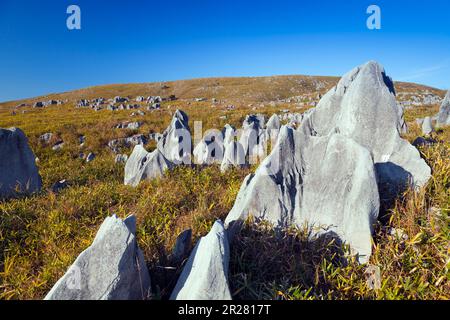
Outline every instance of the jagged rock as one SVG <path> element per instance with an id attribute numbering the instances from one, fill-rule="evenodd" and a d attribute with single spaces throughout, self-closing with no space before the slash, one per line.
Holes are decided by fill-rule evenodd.
<path id="1" fill-rule="evenodd" d="M 130 216 L 123 221 L 114 215 L 105 219 L 100 228 L 92 244 L 78 256 L 74 263 L 69 268 L 65 275 L 57 282 L 46 296 L 44 300 L 140 300 L 148 298 L 150 294 L 150 277 L 142 253 L 138 247 L 135 236 L 136 230 L 135 216 Z"/>
<path id="2" fill-rule="evenodd" d="M 221 221 L 217 221 L 213 226 L 209 234 L 199 240 L 191 254 L 179 278 L 170 298 L 172 300 L 231 300 L 231 296 L 228 283 L 228 273 L 230 253 L 229 250 L 229 245 L 226 232 Z"/>
<path id="3" fill-rule="evenodd" d="M 165 170 L 169 170 L 174 166 L 169 160 L 165 158 L 161 151 L 157 149 L 150 153 L 146 151 L 142 145 L 136 145 L 131 155 L 128 159 L 125 166 L 125 171 L 124 184 L 126 185 L 137 186 L 142 180 L 150 180 L 157 177 L 160 177 L 164 174 Z"/>
<path id="4" fill-rule="evenodd" d="M 125 123 L 120 123 L 114 127 L 117 129 L 126 129 L 135 130 L 139 129 L 142 125 L 142 123 L 140 122 L 123 122 Z"/>
<path id="5" fill-rule="evenodd" d="M 170 261 L 175 264 L 181 262 L 189 253 L 190 247 L 191 249 L 192 230 L 188 229 L 179 234 L 177 238 L 176 243 L 172 251 L 172 253 L 170 257 Z"/>
<path id="6" fill-rule="evenodd" d="M 303 126 L 309 130 L 312 135 L 324 136 L 334 132 L 338 132 L 352 139 L 369 150 L 373 156 L 380 190 L 383 200 L 389 202 L 400 192 L 409 186 L 424 186 L 431 176 L 431 169 L 421 157 L 417 149 L 400 137 L 399 133 L 405 131 L 405 124 L 403 118 L 403 110 L 396 104 L 394 85 L 392 81 L 386 74 L 382 66 L 372 61 L 354 69 L 342 77 L 337 86 L 330 90 L 320 101 L 316 108 L 304 117 L 300 130 Z"/>
<path id="7" fill-rule="evenodd" d="M 196 164 L 203 165 L 210 165 L 215 163 L 220 164 L 223 160 L 224 146 L 223 139 L 223 135 L 221 131 L 215 130 L 211 130 L 206 133 L 202 140 L 198 143 L 193 152 L 194 159 Z"/>
<path id="8" fill-rule="evenodd" d="M 157 143 L 157 147 L 167 160 L 175 164 L 191 164 L 191 136 L 188 121 L 188 116 L 182 110 L 176 110 L 176 111 L 168 128 L 163 132 L 162 137 Z"/>
<path id="9" fill-rule="evenodd" d="M 116 165 L 118 163 L 126 163 L 128 159 L 128 155 L 124 154 L 120 154 L 116 155 L 115 160 Z"/>
<path id="10" fill-rule="evenodd" d="M 230 228 L 230 234 L 234 234 L 241 224 L 249 215 L 272 222 L 277 227 L 285 227 L 293 224 L 301 226 L 306 224 L 314 229 L 318 235 L 327 232 L 331 232 L 350 245 L 352 249 L 359 253 L 361 263 L 367 260 L 371 253 L 371 235 L 373 226 L 377 219 L 379 210 L 379 198 L 373 161 L 368 150 L 341 134 L 336 133 L 321 137 L 316 137 L 283 125 L 280 131 L 277 143 L 270 154 L 261 164 L 255 173 L 246 177 L 238 194 L 236 201 L 225 222 L 226 226 Z"/>
<path id="11" fill-rule="evenodd" d="M 227 171 L 230 167 L 242 167 L 246 165 L 245 157 L 245 153 L 243 148 L 241 144 L 237 141 L 235 141 L 237 135 L 236 131 L 233 127 L 226 123 L 225 128 L 224 141 L 224 152 L 223 159 L 221 165 L 221 171 L 223 172 Z"/>
<path id="12" fill-rule="evenodd" d="M 276 142 L 280 128 L 281 128 L 281 123 L 280 119 L 277 114 L 273 114 L 269 119 L 266 125 L 266 130 L 268 139 L 273 142 Z"/>
<path id="13" fill-rule="evenodd" d="M 17 191 L 20 193 L 30 194 L 39 191 L 43 185 L 35 161 L 36 158 L 29 145 L 28 140 L 23 131 L 18 128 L 14 128 L 4 129 L 0 128 L 0 198 L 9 198 L 17 195 Z"/>
<path id="14" fill-rule="evenodd" d="M 86 158 L 86 162 L 88 163 L 94 160 L 96 156 L 95 155 L 95 154 L 91 152 L 91 153 L 88 154 Z"/>
<path id="15" fill-rule="evenodd" d="M 244 121 L 241 134 L 239 141 L 244 151 L 245 157 L 248 158 L 249 163 L 252 164 L 256 163 L 260 160 L 265 157 L 267 150 L 267 144 L 268 138 L 265 130 L 263 129 L 265 120 L 263 115 L 248 115 Z"/>
<path id="16" fill-rule="evenodd" d="M 422 134 L 426 136 L 431 134 L 434 131 L 432 121 L 430 117 L 425 117 L 422 126 Z"/>
<path id="17" fill-rule="evenodd" d="M 439 126 L 443 126 L 450 125 L 450 90 L 449 90 L 446 95 L 441 105 L 440 110 L 438 114 L 437 121 L 437 125 Z"/>

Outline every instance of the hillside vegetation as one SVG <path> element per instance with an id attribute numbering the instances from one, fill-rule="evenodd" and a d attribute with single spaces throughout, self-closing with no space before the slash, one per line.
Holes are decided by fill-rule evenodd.
<path id="1" fill-rule="evenodd" d="M 26 133 L 35 155 L 44 186 L 41 192 L 33 196 L 0 202 L 0 299 L 42 299 L 82 251 L 90 245 L 102 221 L 113 213 L 123 218 L 133 213 L 137 218 L 137 237 L 149 267 L 155 299 L 167 299 L 181 269 L 181 265 L 170 265 L 167 258 L 179 233 L 191 227 L 195 240 L 207 233 L 216 219 L 224 219 L 232 207 L 244 177 L 256 168 L 236 169 L 221 174 L 218 166 L 200 167 L 179 167 L 162 178 L 141 183 L 137 188 L 123 185 L 124 165 L 114 163 L 115 156 L 107 146 L 109 140 L 141 133 L 162 132 L 169 123 L 173 112 L 179 107 L 189 115 L 191 129 L 194 121 L 202 121 L 203 129 L 221 128 L 227 123 L 239 127 L 247 114 L 260 113 L 267 115 L 284 112 L 302 112 L 311 107 L 281 100 L 297 96 L 310 96 L 315 99 L 336 84 L 339 78 L 327 77 L 282 76 L 278 77 L 202 79 L 149 84 L 108 85 L 0 104 L 0 128 L 19 127 Z M 257 228 L 245 228 L 233 245 L 230 270 L 230 283 L 233 297 L 239 299 L 450 299 L 450 217 L 450 127 L 433 133 L 438 144 L 421 148 L 421 153 L 433 171 L 433 178 L 423 190 L 406 192 L 378 225 L 373 245 L 373 253 L 367 266 L 351 261 L 346 265 L 336 259 L 336 245 L 332 243 L 309 243 L 305 230 L 294 229 L 285 230 L 281 241 L 274 241 L 274 232 L 269 226 L 261 225 Z M 165 97 L 173 94 L 179 99 L 162 103 L 160 110 L 146 111 L 144 116 L 129 117 L 133 110 L 112 111 L 102 110 L 97 112 L 89 108 L 75 108 L 76 100 L 118 96 L 159 95 Z M 410 130 L 405 137 L 411 142 L 422 133 L 415 122 L 415 118 L 437 114 L 439 105 L 410 108 L 404 114 Z M 443 97 L 444 91 L 414 84 L 396 83 L 397 92 L 429 92 Z M 65 142 L 64 148 L 56 151 L 38 139 L 47 131 Z M 381 283 L 379 289 L 371 289 L 366 271 L 371 266 L 379 267 Z M 68 100 L 61 105 L 32 109 L 33 102 L 50 99 Z M 136 130 L 114 129 L 122 121 L 143 121 L 143 126 Z M 55 195 L 50 189 L 54 183 L 64 179 L 69 182 L 70 187 Z M 80 152 L 97 154 L 95 160 L 89 163 L 79 157 Z M 79 136 L 86 136 L 84 147 L 79 145 Z M 209 99 L 205 101 L 194 101 L 199 97 Z M 151 143 L 146 149 L 156 148 Z M 226 108 L 234 103 L 235 109 Z"/>

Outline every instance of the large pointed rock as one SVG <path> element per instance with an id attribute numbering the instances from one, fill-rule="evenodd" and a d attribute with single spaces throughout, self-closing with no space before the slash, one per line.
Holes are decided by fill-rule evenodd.
<path id="1" fill-rule="evenodd" d="M 0 128 L 0 198 L 9 198 L 15 196 L 19 193 L 29 194 L 40 190 L 42 186 L 42 182 L 35 161 L 35 157 L 28 143 L 28 140 L 22 130 L 16 128 L 4 129 Z"/>
<path id="2" fill-rule="evenodd" d="M 450 125 L 450 90 L 449 90 L 446 95 L 441 105 L 440 110 L 437 117 L 437 125 L 442 126 Z"/>
<path id="3" fill-rule="evenodd" d="M 168 160 L 165 157 L 159 149 L 155 149 L 152 153 L 147 152 L 142 145 L 136 145 L 131 155 L 126 162 L 125 167 L 124 184 L 126 185 L 137 186 L 142 180 L 149 180 L 160 177 L 168 170 L 172 169 L 175 166 Z"/>
<path id="4" fill-rule="evenodd" d="M 223 160 L 224 148 L 223 133 L 218 130 L 208 130 L 202 139 L 197 145 L 194 149 L 193 154 L 195 163 L 201 165 L 221 164 Z"/>
<path id="5" fill-rule="evenodd" d="M 432 122 L 431 117 L 425 117 L 423 122 L 422 125 L 422 134 L 426 136 L 431 134 L 434 131 Z"/>
<path id="6" fill-rule="evenodd" d="M 142 253 L 138 247 L 135 236 L 136 229 L 134 216 L 129 217 L 123 221 L 114 215 L 105 219 L 100 228 L 91 246 L 81 253 L 62 278 L 61 277 L 44 299 L 49 300 L 139 300 L 148 298 L 150 294 L 150 277 Z"/>
<path id="7" fill-rule="evenodd" d="M 205 237 L 201 238 L 193 250 L 179 278 L 170 298 L 173 300 L 231 300 L 231 296 L 228 283 L 228 273 L 230 254 L 229 249 L 229 245 L 226 232 L 221 221 L 217 221 L 213 226 L 210 232 Z"/>
<path id="8" fill-rule="evenodd" d="M 188 118 L 187 114 L 180 110 L 176 110 L 169 126 L 163 133 L 161 139 L 157 143 L 157 147 L 167 160 L 175 164 L 191 164 L 191 150 L 192 146 L 190 130 L 188 123 Z"/>
<path id="9" fill-rule="evenodd" d="M 305 116 L 300 130 L 304 130 L 303 126 L 309 130 L 309 134 L 320 136 L 324 136 L 334 132 L 338 132 L 352 139 L 369 150 L 374 159 L 381 194 L 385 200 L 391 199 L 408 186 L 424 186 L 431 177 L 431 169 L 421 157 L 417 149 L 408 142 L 400 137 L 400 133 L 405 131 L 402 108 L 398 106 L 396 102 L 393 82 L 386 74 L 383 68 L 377 62 L 369 62 L 354 69 L 342 77 L 337 86 L 330 90 L 320 101 L 316 108 Z"/>
<path id="10" fill-rule="evenodd" d="M 267 146 L 268 138 L 264 126 L 265 120 L 263 115 L 248 115 L 244 120 L 239 141 L 243 149 L 247 163 L 254 164 L 266 157 L 267 150 Z"/>
<path id="11" fill-rule="evenodd" d="M 242 167 L 246 165 L 246 159 L 244 149 L 240 143 L 236 141 L 237 133 L 235 129 L 231 126 L 227 124 L 224 129 L 225 129 L 224 140 L 224 154 L 223 159 L 221 165 L 221 171 L 224 172 L 228 170 L 233 167 Z"/>
<path id="12" fill-rule="evenodd" d="M 293 224 L 312 227 L 317 235 L 327 232 L 332 232 L 359 254 L 361 262 L 366 262 L 371 253 L 371 235 L 373 226 L 377 219 L 379 210 L 379 198 L 373 161 L 368 150 L 341 134 L 336 133 L 321 137 L 314 137 L 284 125 L 280 132 L 277 143 L 270 154 L 261 164 L 255 173 L 247 176 L 242 185 L 234 205 L 226 219 L 225 223 L 231 234 L 235 233 L 242 222 L 250 215 L 256 218 L 270 221 L 277 227 L 285 227 Z"/>

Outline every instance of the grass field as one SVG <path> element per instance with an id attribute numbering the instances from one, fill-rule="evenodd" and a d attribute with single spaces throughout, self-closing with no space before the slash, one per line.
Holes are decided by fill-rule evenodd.
<path id="1" fill-rule="evenodd" d="M 106 146 L 109 140 L 138 133 L 161 132 L 168 126 L 173 112 L 179 107 L 189 115 L 191 128 L 194 121 L 202 121 L 204 129 L 221 128 L 227 123 L 240 127 L 245 115 L 256 112 L 270 115 L 283 109 L 299 112 L 306 110 L 287 103 L 274 106 L 263 102 L 277 96 L 275 88 L 286 85 L 286 81 L 293 81 L 289 88 L 300 80 L 290 77 L 258 82 L 256 90 L 252 78 L 240 81 L 233 79 L 210 80 L 199 83 L 168 83 L 169 89 L 161 89 L 160 84 L 99 87 L 45 97 L 71 100 L 67 104 L 40 109 L 22 108 L 14 115 L 10 112 L 18 102 L 0 104 L 0 127 L 19 127 L 25 132 L 38 159 L 38 165 L 43 181 L 43 191 L 30 197 L 0 202 L 0 299 L 42 299 L 75 259 L 91 242 L 104 218 L 114 213 L 123 218 L 130 214 L 136 214 L 138 224 L 137 237 L 151 273 L 154 299 L 166 299 L 182 266 L 170 266 L 167 258 L 179 233 L 192 227 L 194 240 L 206 234 L 216 219 L 224 219 L 232 206 L 244 177 L 256 168 L 221 173 L 218 166 L 199 168 L 179 167 L 160 179 L 142 183 L 136 188 L 123 185 L 124 164 L 114 164 L 114 155 Z M 374 252 L 368 265 L 358 265 L 354 260 L 345 265 L 338 257 L 342 249 L 326 239 L 307 242 L 307 230 L 286 229 L 281 240 L 274 241 L 274 231 L 267 225 L 247 226 L 233 244 L 229 279 L 234 299 L 450 299 L 450 218 L 450 128 L 443 128 L 434 134 L 439 143 L 420 150 L 433 171 L 433 178 L 425 188 L 417 192 L 407 191 L 391 210 L 388 222 L 377 227 L 373 246 Z M 162 103 L 161 110 L 130 118 L 131 110 L 113 112 L 74 108 L 73 99 L 85 98 L 162 94 L 160 90 L 167 90 L 181 98 L 176 101 Z M 420 134 L 420 129 L 414 122 L 415 118 L 435 114 L 439 106 L 408 109 L 405 116 L 411 130 L 405 137 L 412 142 Z M 223 99 L 234 103 L 245 90 L 256 93 L 236 106 L 236 110 L 226 110 L 226 103 L 212 108 L 211 102 L 193 102 L 188 99 L 200 97 Z M 65 142 L 63 150 L 55 151 L 38 141 L 39 135 L 50 131 Z M 366 270 L 370 265 L 379 268 L 382 283 L 378 290 L 368 287 Z M 113 128 L 118 122 L 141 120 L 145 125 L 134 131 Z M 48 191 L 54 183 L 65 178 L 71 186 L 58 194 Z M 78 157 L 80 152 L 97 154 L 94 161 L 87 163 Z M 282 98 L 311 90 L 308 83 L 296 93 L 279 91 Z M 208 83 L 221 82 L 225 89 L 212 88 Z M 325 92 L 337 79 L 326 78 Z M 86 138 L 86 144 L 80 148 L 78 139 L 83 134 Z M 416 90 L 417 86 L 404 84 L 402 90 Z M 254 112 L 248 104 L 258 104 L 258 109 Z M 390 226 L 399 232 L 392 236 Z"/>

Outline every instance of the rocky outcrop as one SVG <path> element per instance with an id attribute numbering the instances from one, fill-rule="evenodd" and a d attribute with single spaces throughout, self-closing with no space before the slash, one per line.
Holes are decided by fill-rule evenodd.
<path id="1" fill-rule="evenodd" d="M 39 191 L 42 186 L 42 181 L 35 162 L 36 158 L 29 145 L 28 140 L 22 130 L 17 128 L 3 129 L 0 128 L 0 198 L 7 198 L 15 196 L 18 194 L 30 194 Z"/>
<path id="2" fill-rule="evenodd" d="M 195 163 L 201 165 L 207 165 L 218 164 L 222 163 L 223 159 L 224 148 L 223 135 L 221 131 L 215 130 L 211 130 L 206 132 L 204 136 L 194 149 L 193 154 Z"/>
<path id="3" fill-rule="evenodd" d="M 344 135 L 335 133 L 322 137 L 315 137 L 285 126 L 280 131 L 278 141 L 271 153 L 261 164 L 255 173 L 246 177 L 238 194 L 236 201 L 225 222 L 233 235 L 242 223 L 250 215 L 256 218 L 270 221 L 277 227 L 285 227 L 293 224 L 301 226 L 307 225 L 314 228 L 317 235 L 331 231 L 358 253 L 361 262 L 365 262 L 371 253 L 371 233 L 379 211 L 379 198 L 373 162 L 369 151 Z"/>
<path id="4" fill-rule="evenodd" d="M 191 136 L 188 121 L 188 117 L 182 110 L 176 110 L 176 111 L 168 128 L 164 131 L 161 139 L 157 142 L 157 147 L 167 160 L 175 164 L 191 164 Z"/>
<path id="5" fill-rule="evenodd" d="M 437 125 L 439 126 L 443 126 L 450 125 L 450 91 L 448 91 L 441 105 L 440 110 L 437 117 Z"/>
<path id="6" fill-rule="evenodd" d="M 431 176 L 431 169 L 421 157 L 417 149 L 399 136 L 405 129 L 405 124 L 403 118 L 403 110 L 396 104 L 394 86 L 392 81 L 386 74 L 383 68 L 377 62 L 369 62 L 354 69 L 342 77 L 337 86 L 330 90 L 320 101 L 316 108 L 306 115 L 301 126 L 309 130 L 309 134 L 317 136 L 324 136 L 334 132 L 338 132 L 345 136 L 350 138 L 369 150 L 374 159 L 380 191 L 383 199 L 391 199 L 408 186 L 424 186 Z"/>
<path id="7" fill-rule="evenodd" d="M 46 296 L 44 300 L 138 300 L 147 299 L 150 294 L 150 277 L 142 253 L 138 247 L 135 236 L 136 230 L 134 215 L 129 217 L 123 221 L 115 216 L 105 219 L 91 245 L 77 257 L 66 273 L 54 286 Z"/>
<path id="8" fill-rule="evenodd" d="M 422 124 L 422 134 L 426 136 L 431 134 L 434 131 L 432 122 L 431 117 L 425 117 Z"/>
<path id="9" fill-rule="evenodd" d="M 192 252 L 179 278 L 170 298 L 172 300 L 231 300 L 231 296 L 228 283 L 228 273 L 230 254 L 229 249 L 229 245 L 226 232 L 221 221 L 217 221 L 213 226 L 209 234 L 199 240 Z"/>
<path id="10" fill-rule="evenodd" d="M 170 170 L 174 165 L 167 159 L 165 157 L 159 149 L 155 149 L 152 153 L 147 152 L 142 145 L 136 145 L 131 155 L 126 162 L 125 169 L 124 184 L 126 185 L 137 186 L 142 180 L 150 180 L 162 176 L 166 170 Z"/>
<path id="11" fill-rule="evenodd" d="M 227 124 L 224 129 L 225 130 L 224 139 L 224 154 L 223 159 L 221 165 L 221 171 L 224 172 L 233 167 L 243 167 L 246 163 L 245 158 L 245 154 L 244 150 L 242 146 L 236 139 L 237 134 L 235 129 L 231 125 Z"/>

